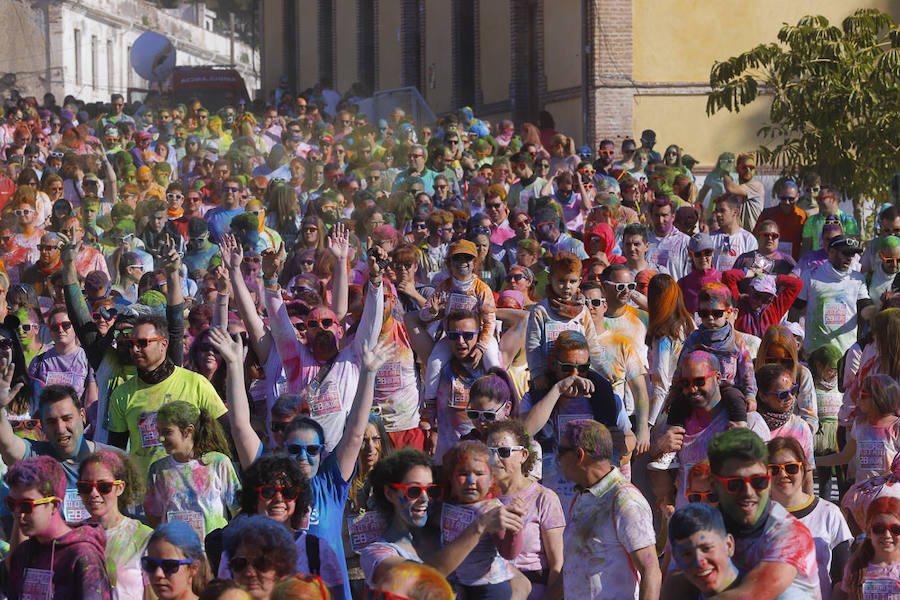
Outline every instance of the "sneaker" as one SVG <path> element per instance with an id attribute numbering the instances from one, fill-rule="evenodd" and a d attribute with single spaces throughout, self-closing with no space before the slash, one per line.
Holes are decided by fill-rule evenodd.
<path id="1" fill-rule="evenodd" d="M 670 452 L 665 454 L 656 461 L 650 462 L 646 467 L 651 470 L 662 471 L 679 468 L 680 464 L 677 458 L 677 453 L 673 452 Z"/>

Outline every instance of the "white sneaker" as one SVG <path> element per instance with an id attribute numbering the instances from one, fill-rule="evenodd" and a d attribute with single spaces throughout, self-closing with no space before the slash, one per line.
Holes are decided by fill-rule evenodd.
<path id="1" fill-rule="evenodd" d="M 657 461 L 650 462 L 647 466 L 648 470 L 662 471 L 679 468 L 680 464 L 677 458 L 677 453 L 673 452 L 669 452 L 660 457 Z"/>

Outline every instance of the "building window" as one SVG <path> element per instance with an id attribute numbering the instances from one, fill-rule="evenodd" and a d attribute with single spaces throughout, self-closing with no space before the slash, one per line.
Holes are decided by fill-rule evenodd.
<path id="1" fill-rule="evenodd" d="M 109 93 L 114 93 L 116 90 L 116 85 L 114 73 L 113 48 L 113 44 L 112 40 L 107 40 L 106 47 L 107 73 L 107 85 Z"/>
<path id="2" fill-rule="evenodd" d="M 454 106 L 474 106 L 476 102 L 476 56 L 475 39 L 476 23 L 475 19 L 476 9 L 476 0 L 454 0 L 452 21 L 453 47 L 453 66 Z"/>
<path id="3" fill-rule="evenodd" d="M 404 86 L 413 86 L 420 90 L 424 90 L 423 81 L 423 71 L 422 64 L 424 37 L 425 11 L 424 0 L 402 0 L 401 43 L 402 62 L 401 67 L 401 81 Z"/>
<path id="4" fill-rule="evenodd" d="M 96 92 L 99 84 L 98 79 L 98 40 L 97 36 L 91 36 L 91 78 L 92 86 Z"/>
<path id="5" fill-rule="evenodd" d="M 333 87 L 334 83 L 335 33 L 334 0 L 319 0 L 318 5 L 319 37 L 318 41 L 319 67 L 319 80 L 329 87 Z"/>
<path id="6" fill-rule="evenodd" d="M 81 85 L 82 81 L 81 51 L 81 34 L 80 30 L 76 29 L 74 31 L 74 47 L 75 69 L 75 81 L 76 85 Z"/>
<path id="7" fill-rule="evenodd" d="M 132 46 L 129 45 L 127 48 L 128 66 L 127 71 L 127 85 L 129 88 L 134 87 L 134 70 L 131 61 L 131 54 Z"/>
<path id="8" fill-rule="evenodd" d="M 377 81 L 377 54 L 376 39 L 377 17 L 377 0 L 358 0 L 358 30 L 359 34 L 358 53 L 358 81 L 364 86 L 366 96 L 376 91 Z"/>

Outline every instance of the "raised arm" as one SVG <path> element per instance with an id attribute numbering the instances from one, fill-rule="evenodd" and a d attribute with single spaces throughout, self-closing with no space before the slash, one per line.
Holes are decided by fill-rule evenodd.
<path id="1" fill-rule="evenodd" d="M 169 327 L 169 341 L 167 353 L 168 357 L 179 367 L 183 362 L 184 347 L 183 343 L 184 335 L 184 297 L 182 288 L 181 265 L 181 257 L 177 249 L 176 241 L 168 233 L 160 246 L 160 252 L 165 272 L 167 284 L 166 296 L 167 298 L 166 315 Z"/>
<path id="2" fill-rule="evenodd" d="M 262 266 L 266 307 L 268 312 L 271 332 L 287 378 L 289 382 L 297 382 L 301 375 L 301 366 L 300 343 L 297 339 L 291 322 L 284 304 L 277 278 L 281 267 L 281 260 L 278 252 L 273 249 L 268 249 L 263 252 Z M 294 391 L 293 386 L 289 385 L 290 390 Z"/>
<path id="3" fill-rule="evenodd" d="M 776 562 L 762 561 L 747 573 L 739 585 L 733 588 L 716 595 L 716 600 L 774 600 L 787 590 L 790 586 L 797 574 L 797 568 L 785 562 Z"/>
<path id="4" fill-rule="evenodd" d="M 106 336 L 102 336 L 93 320 L 80 286 L 75 264 L 76 248 L 63 234 L 59 234 L 62 241 L 62 248 L 61 252 L 63 292 L 68 314 L 80 343 L 85 350 L 90 365 L 96 370 L 99 366 L 106 350 L 112 342 L 112 328 Z"/>
<path id="5" fill-rule="evenodd" d="M 240 270 L 243 257 L 242 249 L 232 234 L 226 234 L 218 246 L 223 260 L 223 265 L 227 272 L 236 304 L 238 312 L 248 332 L 250 345 L 261 364 L 265 364 L 271 350 L 273 341 L 271 332 L 266 328 L 257 310 L 249 290 Z"/>
<path id="6" fill-rule="evenodd" d="M 371 348 L 377 341 L 383 324 L 384 313 L 383 270 L 381 266 L 387 258 L 385 250 L 377 246 L 372 246 L 368 260 L 369 274 L 369 282 L 363 310 L 358 328 L 352 344 L 357 354 L 361 354 L 363 341 L 368 340 Z"/>
<path id="7" fill-rule="evenodd" d="M 349 254 L 349 232 L 342 222 L 338 221 L 333 227 L 327 240 L 328 251 L 335 257 L 335 265 L 332 283 L 332 309 L 339 321 L 343 321 L 348 311 L 348 290 L 349 278 L 347 261 Z"/>
<path id="8" fill-rule="evenodd" d="M 211 328 L 222 328 L 227 330 L 228 320 L 229 299 L 231 295 L 231 284 L 224 266 L 218 264 L 213 271 L 216 277 L 215 285 L 217 293 L 211 323 Z"/>
<path id="9" fill-rule="evenodd" d="M 227 370 L 226 387 L 226 398 L 229 409 L 227 414 L 230 425 L 231 433 L 242 469 L 248 468 L 254 461 L 259 453 L 262 443 L 251 424 L 251 414 L 245 387 L 243 359 L 243 344 L 239 336 L 234 339 L 222 328 L 213 328 L 209 335 L 209 340 L 225 362 Z"/>
<path id="10" fill-rule="evenodd" d="M 23 386 L 23 383 L 11 384 L 14 374 L 15 367 L 5 359 L 0 359 L 0 456 L 6 465 L 11 465 L 15 462 L 24 458 L 27 448 L 27 443 L 21 438 L 15 434 L 7 418 L 6 408 Z"/>

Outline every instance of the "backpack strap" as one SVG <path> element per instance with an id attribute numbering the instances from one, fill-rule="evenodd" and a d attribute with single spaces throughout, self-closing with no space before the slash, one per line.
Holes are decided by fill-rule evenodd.
<path id="1" fill-rule="evenodd" d="M 308 565 L 309 566 L 310 574 L 319 575 L 321 566 L 319 540 L 320 538 L 313 534 L 307 533 L 305 541 Z"/>

